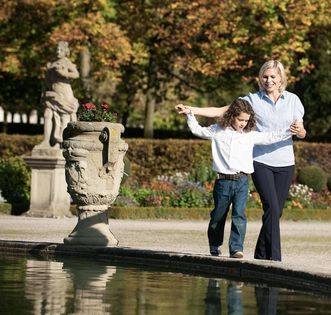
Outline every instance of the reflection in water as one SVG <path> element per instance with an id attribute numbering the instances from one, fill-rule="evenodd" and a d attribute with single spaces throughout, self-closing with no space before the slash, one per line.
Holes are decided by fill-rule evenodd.
<path id="1" fill-rule="evenodd" d="M 76 313 L 83 314 L 102 314 L 108 311 L 104 303 L 99 302 L 105 298 L 107 282 L 110 280 L 116 271 L 116 268 L 103 265 L 99 265 L 92 261 L 65 259 L 64 262 L 59 262 L 28 259 L 26 264 L 25 293 L 28 300 L 33 300 L 33 314 L 66 314 L 67 301 L 68 295 L 72 295 L 73 302 L 72 306 Z"/>
<path id="2" fill-rule="evenodd" d="M 243 313 L 242 294 L 243 282 L 229 281 L 228 284 L 227 296 L 227 300 L 228 314 L 231 315 L 242 315 Z"/>
<path id="3" fill-rule="evenodd" d="M 219 280 L 215 279 L 209 279 L 208 284 L 206 298 L 205 297 L 206 310 L 205 314 L 207 315 L 220 314 L 222 309 L 221 306 L 221 299 L 220 284 Z"/>
<path id="4" fill-rule="evenodd" d="M 277 313 L 277 308 L 278 294 L 279 288 L 274 287 L 256 286 L 255 287 L 255 291 L 257 306 L 258 311 L 258 315 L 276 315 Z"/>
<path id="5" fill-rule="evenodd" d="M 140 269 L 134 267 L 112 266 L 105 262 L 94 260 L 61 258 L 61 261 L 49 261 L 12 257 L 0 255 L 0 284 L 1 314 L 46 314 L 83 314 L 96 315 L 101 314 L 124 315 L 198 315 L 229 314 L 233 315 L 252 314 L 266 315 L 283 314 L 331 314 L 331 304 L 330 297 L 297 291 L 250 284 L 223 279 L 210 279 L 203 277 L 165 271 Z"/>
<path id="6" fill-rule="evenodd" d="M 67 272 L 72 280 L 74 289 L 74 309 L 77 314 L 105 314 L 110 312 L 110 306 L 102 302 L 105 298 L 107 293 L 106 288 L 108 283 L 116 272 L 116 267 L 103 265 L 99 265 L 94 261 L 83 262 L 78 260 L 65 260 L 63 270 Z"/>
<path id="7" fill-rule="evenodd" d="M 63 314 L 65 310 L 66 298 L 66 292 L 71 289 L 72 283 L 65 272 L 62 269 L 63 263 L 59 262 L 54 262 L 35 260 L 27 260 L 26 264 L 25 291 L 25 295 L 28 300 L 33 301 L 33 314 Z"/>
<path id="8" fill-rule="evenodd" d="M 234 281 L 226 281 L 227 285 L 226 299 L 227 311 L 226 313 L 230 315 L 243 315 L 242 292 L 243 283 Z M 207 315 L 222 314 L 221 295 L 221 280 L 215 279 L 209 279 L 208 284 L 206 296 L 205 300 L 206 308 L 205 314 Z"/>

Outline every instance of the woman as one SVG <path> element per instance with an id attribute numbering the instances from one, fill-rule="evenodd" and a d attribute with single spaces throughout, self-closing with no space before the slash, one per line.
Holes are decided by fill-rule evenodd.
<path id="1" fill-rule="evenodd" d="M 280 227 L 279 223 L 285 201 L 288 195 L 289 188 L 294 174 L 294 156 L 292 139 L 288 139 L 276 143 L 262 146 L 256 145 L 253 152 L 254 160 L 254 172 L 252 176 L 253 181 L 262 201 L 264 213 L 262 219 L 262 225 L 255 249 L 254 257 L 257 259 L 263 259 L 281 261 L 280 231 Z M 266 132 L 281 130 L 290 125 L 291 132 L 301 139 L 305 137 L 306 133 L 303 124 L 304 109 L 300 100 L 296 95 L 285 90 L 287 83 L 287 79 L 283 65 L 279 61 L 271 60 L 263 64 L 259 72 L 259 84 L 260 90 L 254 93 L 250 93 L 242 98 L 249 102 L 252 106 L 256 115 L 256 121 L 257 131 Z M 229 106 L 218 108 L 213 107 L 209 108 L 199 108 L 188 106 L 178 105 L 177 109 L 181 114 L 184 107 L 189 109 L 196 115 L 200 115 L 210 117 L 222 116 Z"/>

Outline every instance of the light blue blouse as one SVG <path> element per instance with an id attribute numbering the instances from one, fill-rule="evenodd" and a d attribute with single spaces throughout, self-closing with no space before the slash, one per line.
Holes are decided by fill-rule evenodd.
<path id="1" fill-rule="evenodd" d="M 275 132 L 286 129 L 296 120 L 299 122 L 303 122 L 304 108 L 298 96 L 285 90 L 275 104 L 273 102 L 266 94 L 263 90 L 255 93 L 251 93 L 242 98 L 246 100 L 251 104 L 256 115 L 256 119 L 257 131 L 266 132 Z M 295 163 L 294 159 L 293 142 L 292 138 L 268 145 L 255 145 L 253 153 L 254 160 L 271 166 L 280 167 L 294 165 Z"/>

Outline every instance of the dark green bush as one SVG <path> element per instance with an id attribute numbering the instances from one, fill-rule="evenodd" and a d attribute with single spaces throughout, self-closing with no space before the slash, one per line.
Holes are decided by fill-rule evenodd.
<path id="1" fill-rule="evenodd" d="M 3 197 L 8 203 L 12 204 L 12 214 L 20 214 L 28 210 L 30 197 L 30 180 L 31 174 L 30 169 L 22 158 L 18 157 L 11 157 L 7 159 L 0 159 L 0 187 L 1 193 Z"/>
<path id="2" fill-rule="evenodd" d="M 320 192 L 326 187 L 327 181 L 327 176 L 323 169 L 320 167 L 315 165 L 311 165 L 309 166 L 303 167 L 300 171 L 298 175 L 298 182 L 301 184 L 306 185 L 311 188 L 316 192 Z"/>

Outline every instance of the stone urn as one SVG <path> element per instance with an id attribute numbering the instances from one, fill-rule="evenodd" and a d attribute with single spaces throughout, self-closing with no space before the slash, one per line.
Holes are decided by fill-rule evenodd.
<path id="1" fill-rule="evenodd" d="M 66 161 L 65 168 L 65 174 L 67 185 L 67 190 L 73 201 L 77 206 L 78 216 L 78 222 L 74 229 L 69 236 L 64 239 L 64 244 L 107 246 L 117 246 L 118 242 L 110 230 L 108 219 L 108 210 L 117 197 L 123 174 L 124 166 L 123 158 L 129 146 L 121 138 L 121 134 L 124 130 L 123 125 L 117 123 L 103 122 L 90 122 L 76 121 L 78 122 L 69 122 L 63 134 L 63 155 Z"/>

